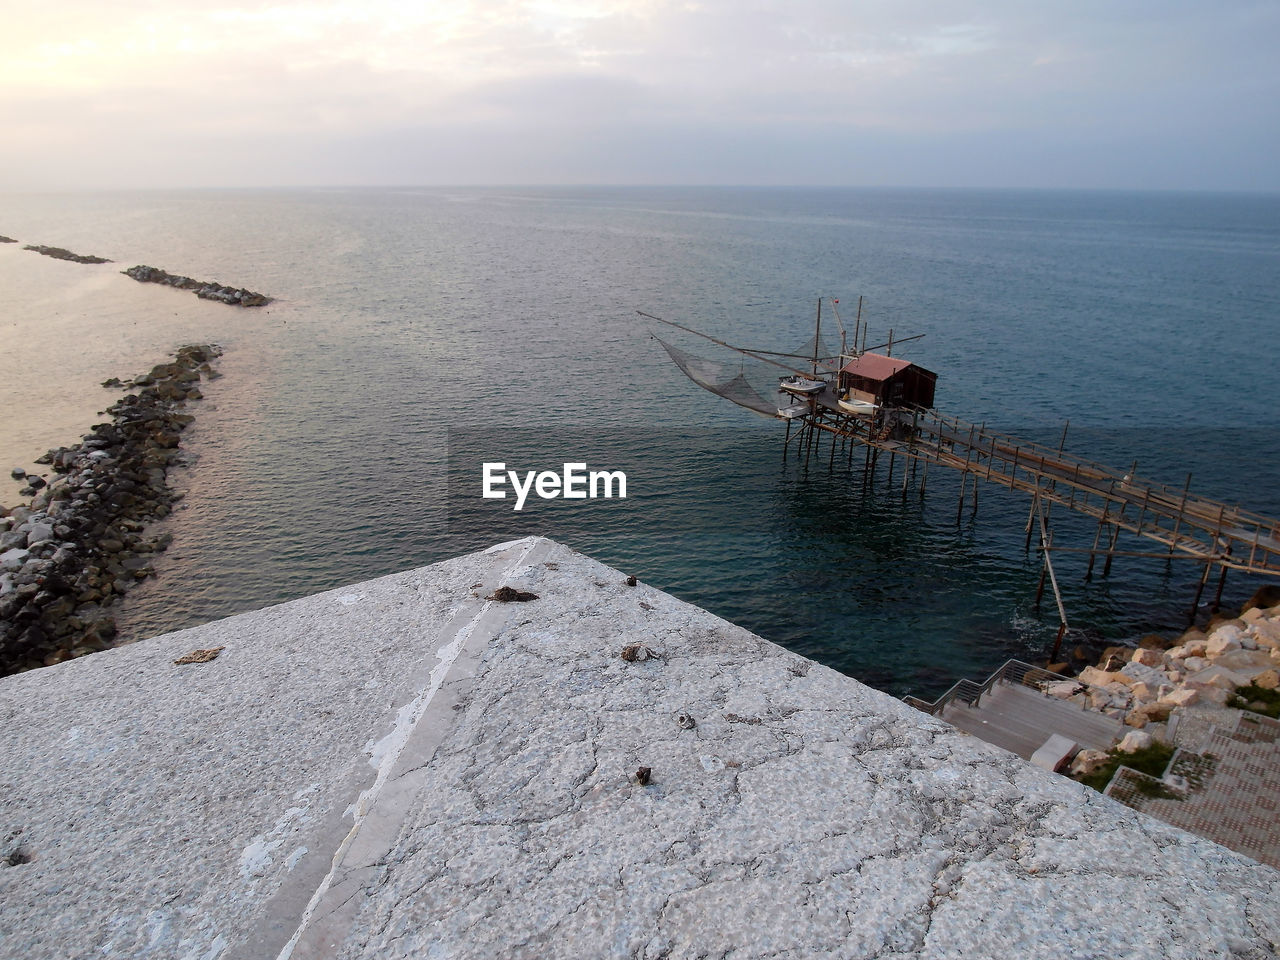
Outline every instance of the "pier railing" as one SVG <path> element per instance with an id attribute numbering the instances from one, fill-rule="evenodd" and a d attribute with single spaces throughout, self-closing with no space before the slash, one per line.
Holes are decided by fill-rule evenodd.
<path id="1" fill-rule="evenodd" d="M 1179 489 L 1065 453 L 1062 449 L 1025 441 L 931 409 L 898 410 L 898 429 L 860 417 L 845 415 L 840 409 L 816 404 L 805 425 L 896 455 L 943 466 L 1033 496 L 1032 510 L 1055 503 L 1098 520 L 1098 531 L 1092 547 L 1074 550 L 1092 555 L 1183 556 L 1206 564 L 1205 579 L 1211 565 L 1259 574 L 1280 575 L 1280 521 L 1191 494 L 1188 485 Z M 1162 545 L 1164 551 L 1147 553 L 1116 550 L 1116 541 L 1122 530 Z M 1051 550 L 1072 552 L 1070 548 L 1052 546 Z"/>
<path id="2" fill-rule="evenodd" d="M 931 715 L 939 715 L 948 704 L 957 701 L 973 706 L 980 705 L 981 698 L 997 684 L 1002 682 L 1041 689 L 1046 682 L 1059 681 L 1075 682 L 1086 689 L 1088 685 L 1076 680 L 1021 661 L 1010 659 L 981 683 L 966 679 L 959 680 L 932 703 L 910 695 L 903 697 L 905 703 Z"/>

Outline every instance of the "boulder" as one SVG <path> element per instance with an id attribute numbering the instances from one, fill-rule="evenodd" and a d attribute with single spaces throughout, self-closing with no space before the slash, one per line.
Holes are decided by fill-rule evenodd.
<path id="1" fill-rule="evenodd" d="M 1191 706 L 1199 701 L 1200 697 L 1198 690 L 1187 687 L 1182 687 L 1174 690 L 1161 697 L 1158 702 L 1162 704 L 1168 704 L 1171 708 L 1186 707 Z"/>
<path id="2" fill-rule="evenodd" d="M 1125 682 L 1117 672 L 1105 671 L 1095 667 L 1086 667 L 1079 673 L 1079 681 L 1090 685 L 1102 687 L 1114 682 Z"/>
<path id="3" fill-rule="evenodd" d="M 1147 634 L 1140 639 L 1138 645 L 1139 649 L 1163 651 L 1175 645 L 1179 640 L 1165 637 L 1159 634 Z"/>
<path id="4" fill-rule="evenodd" d="M 1273 668 L 1259 673 L 1252 678 L 1253 685 L 1266 689 L 1273 690 L 1280 688 L 1280 672 Z"/>
<path id="5" fill-rule="evenodd" d="M 1133 663 L 1154 667 L 1159 667 L 1163 664 L 1164 660 L 1162 653 L 1155 649 L 1149 648 L 1141 648 L 1134 651 L 1131 661 Z"/>
<path id="6" fill-rule="evenodd" d="M 29 555 L 29 550 L 20 548 L 14 548 L 0 554 L 0 570 L 9 571 L 14 571 L 22 567 Z"/>
<path id="7" fill-rule="evenodd" d="M 1140 663 L 1135 660 L 1125 665 L 1118 675 L 1128 685 L 1138 682 L 1145 682 L 1156 687 L 1167 680 L 1166 676 L 1160 669 Z"/>
<path id="8" fill-rule="evenodd" d="M 1236 624 L 1224 624 L 1213 631 L 1209 636 L 1206 648 L 1206 656 L 1212 659 L 1225 653 L 1242 648 L 1243 631 Z"/>
<path id="9" fill-rule="evenodd" d="M 27 546 L 33 546 L 38 543 L 53 539 L 53 524 L 47 521 L 29 523 L 28 527 Z"/>
<path id="10" fill-rule="evenodd" d="M 1121 752 L 1130 754 L 1149 747 L 1153 744 L 1154 739 L 1150 734 L 1140 730 L 1133 730 L 1125 735 L 1116 748 Z"/>
<path id="11" fill-rule="evenodd" d="M 1146 703 L 1154 701 L 1158 698 L 1157 689 L 1152 685 L 1144 681 L 1139 681 L 1130 688 L 1133 698 L 1140 703 Z"/>
<path id="12" fill-rule="evenodd" d="M 1043 685 L 1042 690 L 1048 695 L 1056 698 L 1065 700 L 1070 698 L 1082 689 L 1081 685 L 1075 681 L 1067 680 L 1049 682 Z"/>
<path id="13" fill-rule="evenodd" d="M 1242 613 L 1254 608 L 1271 608 L 1280 606 L 1280 585 L 1268 584 L 1258 589 L 1242 607 Z"/>
<path id="14" fill-rule="evenodd" d="M 1133 652 L 1132 648 L 1121 646 L 1111 646 L 1104 649 L 1098 660 L 1099 667 L 1105 671 L 1118 671 L 1124 663 L 1128 662 Z"/>
<path id="15" fill-rule="evenodd" d="M 1141 717 L 1142 723 L 1131 722 L 1128 717 L 1125 722 L 1132 726 L 1140 728 L 1149 723 L 1162 723 L 1168 720 L 1174 708 L 1172 704 L 1160 702 L 1141 704 L 1131 712 L 1130 717 Z"/>
<path id="16" fill-rule="evenodd" d="M 1094 749 L 1083 749 L 1077 753 L 1070 766 L 1069 771 L 1073 776 L 1084 776 L 1094 772 L 1106 764 L 1109 759 L 1109 753 Z"/>

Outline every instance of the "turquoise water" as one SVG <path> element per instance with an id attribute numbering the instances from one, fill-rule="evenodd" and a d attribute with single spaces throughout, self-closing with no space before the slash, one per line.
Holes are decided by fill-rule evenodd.
<path id="1" fill-rule="evenodd" d="M 863 476 L 861 458 L 836 469 L 781 459 L 782 428 L 697 389 L 670 363 L 636 310 L 680 320 L 736 343 L 787 350 L 811 335 L 815 297 L 838 296 L 847 321 L 860 294 L 872 336 L 926 334 L 902 353 L 939 374 L 938 407 L 1017 435 L 1057 444 L 1068 419 L 1068 450 L 1180 486 L 1190 470 L 1195 492 L 1280 515 L 1275 345 L 1280 334 L 1280 197 L 1145 194 L 705 189 L 361 190 L 104 194 L 5 198 L 0 233 L 250 286 L 280 298 L 255 332 L 225 340 L 224 370 L 191 440 L 199 458 L 160 578 L 129 598 L 127 627 L 135 636 L 154 633 L 446 557 L 516 533 L 544 532 L 788 646 L 891 692 L 937 693 L 958 676 L 982 674 L 1010 656 L 1043 657 L 1058 625 L 1052 606 L 1032 608 L 1039 565 L 1022 551 L 1026 501 L 984 486 L 977 516 L 956 521 L 956 479 L 931 473 L 926 497 Z M 1083 562 L 1064 557 L 1059 571 L 1073 628 L 1117 640 L 1184 625 L 1196 572 L 1177 562 L 1118 561 L 1109 580 L 1082 583 Z M 475 464 L 489 458 L 544 470 L 580 458 L 629 472 L 627 501 L 544 502 L 518 515 L 497 501 L 481 501 Z M 1088 546 L 1093 528 L 1057 515 L 1057 542 Z M 1258 584 L 1235 577 L 1225 595 L 1236 604 Z M 684 336 L 679 344 L 710 357 L 715 350 Z"/>

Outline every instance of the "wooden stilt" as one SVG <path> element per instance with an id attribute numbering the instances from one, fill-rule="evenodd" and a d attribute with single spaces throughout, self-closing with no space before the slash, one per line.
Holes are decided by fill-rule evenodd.
<path id="1" fill-rule="evenodd" d="M 1116 522 L 1109 540 L 1109 544 L 1103 569 L 1103 576 L 1107 577 L 1110 575 L 1114 554 L 1121 528 Z"/>
<path id="2" fill-rule="evenodd" d="M 1029 552 L 1034 526 L 1034 519 L 1039 503 L 1039 485 L 1033 495 L 1030 512 L 1026 523 L 1025 532 L 1024 553 Z"/>
<path id="3" fill-rule="evenodd" d="M 1211 607 L 1211 613 L 1216 613 L 1220 611 L 1223 591 L 1229 568 L 1224 563 L 1221 568 L 1221 572 L 1217 586 L 1213 603 Z"/>
<path id="4" fill-rule="evenodd" d="M 1198 612 L 1199 603 L 1205 586 L 1209 578 L 1212 567 L 1212 562 L 1206 562 L 1203 574 L 1200 580 L 1189 612 L 1188 625 L 1194 625 Z"/>

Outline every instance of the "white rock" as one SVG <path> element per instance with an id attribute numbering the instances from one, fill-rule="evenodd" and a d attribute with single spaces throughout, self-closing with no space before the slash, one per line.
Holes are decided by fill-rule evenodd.
<path id="1" fill-rule="evenodd" d="M 1074 681 L 1066 680 L 1061 681 L 1054 681 L 1046 683 L 1042 688 L 1045 693 L 1055 698 L 1064 700 L 1069 699 L 1081 689 L 1080 684 Z"/>
<path id="2" fill-rule="evenodd" d="M 1211 658 L 1233 650 L 1241 649 L 1241 640 L 1243 633 L 1238 626 L 1228 624 L 1218 628 L 1209 636 L 1206 648 L 1206 655 Z"/>
<path id="3" fill-rule="evenodd" d="M 1190 706 L 1198 702 L 1199 698 L 1199 692 L 1190 688 L 1180 688 L 1172 691 L 1161 697 L 1159 702 L 1171 704 L 1175 707 L 1183 707 Z"/>
<path id="4" fill-rule="evenodd" d="M 1154 741 L 1150 733 L 1140 730 L 1133 730 L 1124 736 L 1117 748 L 1123 753 L 1132 753 L 1151 746 Z"/>

